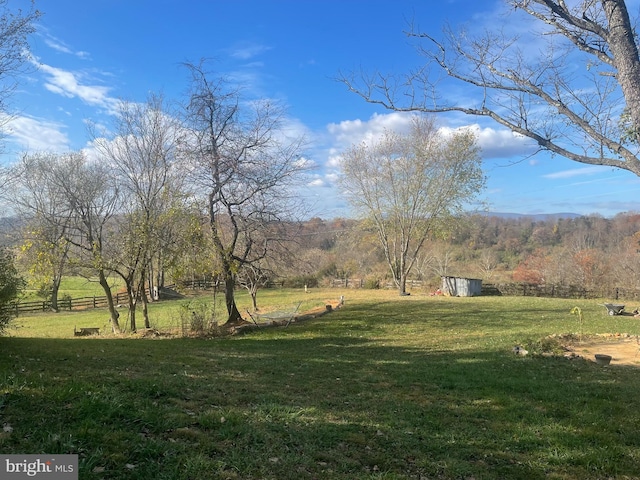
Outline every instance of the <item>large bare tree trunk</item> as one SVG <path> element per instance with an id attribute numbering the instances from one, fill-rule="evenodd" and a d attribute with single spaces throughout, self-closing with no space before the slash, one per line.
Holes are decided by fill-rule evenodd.
<path id="1" fill-rule="evenodd" d="M 149 297 L 147 295 L 145 285 L 145 281 L 148 277 L 147 268 L 151 268 L 151 261 L 145 262 L 148 267 L 143 267 L 140 273 L 140 279 L 137 290 L 138 297 L 142 302 L 142 309 L 144 324 L 145 328 L 150 329 L 150 322 L 148 310 Z M 149 294 L 153 300 L 152 283 L 150 280 L 149 285 Z"/>
<path id="2" fill-rule="evenodd" d="M 230 325 L 234 325 L 239 323 L 243 320 L 235 301 L 235 277 L 229 270 L 224 273 L 225 287 L 225 301 L 228 315 L 227 324 Z"/>
<path id="3" fill-rule="evenodd" d="M 59 290 L 61 282 L 62 276 L 60 275 L 54 275 L 54 278 L 52 284 L 51 297 L 50 295 L 51 309 L 55 312 L 59 312 L 58 298 Z"/>
<path id="4" fill-rule="evenodd" d="M 627 110 L 632 120 L 634 137 L 636 141 L 640 135 L 640 61 L 634 32 L 624 0 L 601 0 L 607 18 L 609 27 L 607 36 L 617 73 L 616 77 L 622 89 L 627 105 Z"/>
<path id="5" fill-rule="evenodd" d="M 135 293 L 131 287 L 127 285 L 127 292 L 129 307 L 129 312 L 130 324 L 131 332 L 137 332 L 136 317 L 137 301 Z"/>
<path id="6" fill-rule="evenodd" d="M 406 295 L 406 284 L 407 276 L 405 273 L 401 273 L 400 276 L 398 284 L 399 295 L 402 296 Z"/>
<path id="7" fill-rule="evenodd" d="M 113 333 L 120 333 L 121 331 L 119 323 L 119 314 L 115 306 L 112 295 L 110 286 L 103 270 L 101 268 L 98 272 L 99 279 L 99 283 L 102 287 L 105 293 L 107 301 L 108 308 L 110 315 L 111 324 Z"/>

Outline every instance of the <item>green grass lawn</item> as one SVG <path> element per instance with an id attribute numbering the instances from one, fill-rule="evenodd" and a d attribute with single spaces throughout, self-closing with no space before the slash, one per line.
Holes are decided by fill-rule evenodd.
<path id="1" fill-rule="evenodd" d="M 101 297 L 105 295 L 104 291 L 98 282 L 97 278 L 91 279 L 78 276 L 66 276 L 62 279 L 59 291 L 59 298 L 68 295 L 74 298 L 97 296 Z M 25 302 L 43 300 L 43 297 L 39 296 L 35 290 L 27 288 L 21 296 L 21 300 Z M 118 277 L 114 276 L 109 279 L 109 282 L 112 287 L 112 293 L 124 288 L 123 281 Z"/>
<path id="2" fill-rule="evenodd" d="M 218 339 L 168 338 L 135 338 L 129 335 L 73 338 L 73 326 L 97 326 L 106 312 L 82 312 L 20 318 L 8 337 L 0 338 L 0 450 L 4 453 L 78 453 L 81 479 L 591 479 L 640 478 L 640 371 L 632 367 L 601 367 L 592 362 L 554 357 L 516 357 L 511 350 L 516 343 L 534 342 L 554 333 L 579 333 L 579 323 L 571 308 L 578 305 L 584 313 L 584 334 L 615 332 L 640 334 L 640 320 L 630 317 L 609 317 L 597 301 L 498 297 L 453 298 L 418 295 L 403 297 L 384 291 L 274 291 L 260 293 L 261 304 L 284 305 L 305 299 L 305 308 L 345 294 L 345 307 L 315 320 Z M 180 303 L 165 302 L 152 306 L 157 329 L 175 325 Z M 241 293 L 239 303 L 248 308 L 248 298 Z"/>

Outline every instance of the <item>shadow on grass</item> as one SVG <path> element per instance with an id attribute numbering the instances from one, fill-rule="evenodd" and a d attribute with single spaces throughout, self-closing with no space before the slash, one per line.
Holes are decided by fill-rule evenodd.
<path id="1" fill-rule="evenodd" d="M 523 359 L 510 356 L 508 346 L 514 334 L 533 324 L 557 323 L 568 316 L 566 304 L 531 301 L 500 304 L 450 299 L 429 302 L 410 300 L 349 305 L 348 311 L 319 321 L 233 339 L 137 341 L 112 339 L 0 339 L 0 414 L 7 429 L 0 436 L 0 448 L 8 452 L 80 453 L 82 478 L 377 478 L 549 478 L 595 478 L 638 475 L 638 422 L 634 399 L 638 397 L 634 370 L 601 369 L 590 364 L 556 359 Z"/>
<path id="2" fill-rule="evenodd" d="M 278 478 L 486 478 L 596 478 L 640 475 L 640 423 L 636 406 L 640 390 L 635 369 L 603 369 L 587 362 L 548 358 L 531 359 L 514 357 L 504 348 L 452 350 L 435 344 L 407 347 L 391 345 L 363 334 L 382 331 L 389 321 L 402 322 L 402 314 L 417 318 L 419 311 L 392 312 L 374 307 L 355 313 L 347 331 L 337 322 L 215 341 L 181 339 L 138 341 L 110 339 L 0 339 L 0 423 L 7 427 L 0 437 L 0 449 L 6 453 L 78 453 L 81 457 L 80 478 Z M 453 329 L 466 324 L 442 305 L 430 312 L 431 322 L 444 322 Z M 487 322 L 487 311 L 477 316 Z"/>

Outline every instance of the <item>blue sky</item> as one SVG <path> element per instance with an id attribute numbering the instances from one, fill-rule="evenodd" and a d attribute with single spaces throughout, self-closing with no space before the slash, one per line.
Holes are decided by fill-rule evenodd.
<path id="1" fill-rule="evenodd" d="M 38 0 L 36 6 L 44 13 L 31 40 L 34 66 L 12 100 L 17 114 L 9 126 L 3 163 L 12 163 L 22 151 L 69 151 L 87 147 L 86 121 L 109 125 L 117 100 L 144 101 L 149 92 L 163 92 L 166 98 L 179 100 L 186 90 L 188 75 L 181 62 L 212 58 L 211 67 L 242 85 L 249 94 L 264 98 L 276 98 L 288 106 L 289 126 L 305 134 L 310 142 L 305 157 L 315 165 L 303 194 L 312 199 L 316 214 L 326 219 L 349 214 L 334 184 L 339 173 L 339 154 L 349 146 L 388 129 L 406 128 L 406 117 L 366 103 L 335 80 L 339 73 L 357 70 L 401 72 L 420 64 L 420 58 L 403 32 L 412 19 L 422 30 L 437 34 L 445 23 L 493 24 L 502 2 L 490 0 L 226 0 L 89 0 Z M 611 216 L 624 211 L 640 211 L 640 181 L 634 174 L 603 167 L 592 167 L 545 154 L 530 156 L 531 146 L 494 123 L 484 119 L 451 115 L 438 118 L 443 129 L 476 124 L 488 182 L 485 196 L 491 211 L 532 214 L 567 212 Z M 27 0 L 8 0 L 13 7 L 28 6 Z"/>

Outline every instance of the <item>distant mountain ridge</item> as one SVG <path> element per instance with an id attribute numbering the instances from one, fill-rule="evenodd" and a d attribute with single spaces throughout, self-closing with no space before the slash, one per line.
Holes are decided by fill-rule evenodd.
<path id="1" fill-rule="evenodd" d="M 538 221 L 545 221 L 563 219 L 574 219 L 584 216 L 580 214 L 567 212 L 563 213 L 534 214 L 524 214 L 504 212 L 479 212 L 480 215 L 490 217 L 496 217 L 506 219 L 516 219 L 529 218 Z"/>

